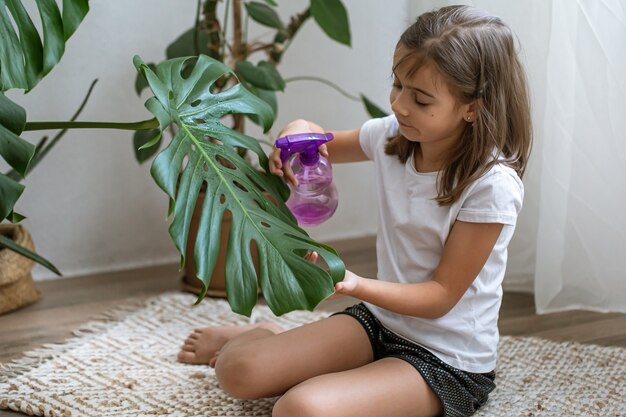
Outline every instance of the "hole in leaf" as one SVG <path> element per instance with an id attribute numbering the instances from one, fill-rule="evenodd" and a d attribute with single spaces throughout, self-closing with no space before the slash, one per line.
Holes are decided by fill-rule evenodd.
<path id="1" fill-rule="evenodd" d="M 236 167 L 232 162 L 220 155 L 216 155 L 215 158 L 219 164 L 226 168 L 234 170 L 236 169 Z"/>
<path id="2" fill-rule="evenodd" d="M 185 155 L 181 163 L 181 172 L 183 172 L 186 168 L 189 162 L 189 156 Z"/>
<path id="3" fill-rule="evenodd" d="M 218 78 L 210 87 L 210 92 L 213 94 L 218 93 L 226 89 L 227 86 L 232 78 L 232 75 L 229 73 L 225 73 L 225 74 Z"/>
<path id="4" fill-rule="evenodd" d="M 223 142 L 213 137 L 207 136 L 205 136 L 204 139 L 207 140 L 207 141 L 219 146 L 223 146 Z"/>
<path id="5" fill-rule="evenodd" d="M 262 208 L 261 204 L 256 200 L 252 200 L 255 205 L 259 208 Z"/>
<path id="6" fill-rule="evenodd" d="M 259 257 L 257 243 L 255 240 L 251 240 L 250 243 L 250 252 L 255 270 L 255 271 L 257 278 L 260 276 L 259 273 Z"/>
<path id="7" fill-rule="evenodd" d="M 224 194 L 221 194 L 219 200 L 220 204 L 224 205 L 223 204 L 225 203 L 226 199 Z"/>
<path id="8" fill-rule="evenodd" d="M 249 181 L 259 190 L 262 192 L 266 192 L 266 190 L 255 181 L 253 177 L 251 177 L 248 173 L 246 176 Z"/>
<path id="9" fill-rule="evenodd" d="M 271 226 L 270 224 L 264 221 L 263 222 L 262 220 L 261 225 L 267 228 L 270 228 Z"/>
<path id="10" fill-rule="evenodd" d="M 193 119 L 193 121 L 197 124 L 204 124 L 206 123 L 204 119 Z"/>
<path id="11" fill-rule="evenodd" d="M 171 100 L 175 99 L 174 98 L 174 92 L 170 90 L 168 94 L 168 98 Z"/>
<path id="12" fill-rule="evenodd" d="M 315 264 L 326 271 L 330 270 L 329 269 L 329 267 L 323 257 L 318 254 L 318 259 L 316 263 Z"/>
<path id="13" fill-rule="evenodd" d="M 248 189 L 243 185 L 237 181 L 233 181 L 233 184 L 238 188 L 245 192 L 248 192 Z"/>
<path id="14" fill-rule="evenodd" d="M 190 103 L 190 104 L 192 107 L 196 107 L 202 102 L 200 101 L 202 100 L 198 99 Z"/>
<path id="15" fill-rule="evenodd" d="M 293 250 L 292 251 L 293 254 L 302 258 L 306 258 L 308 254 L 316 250 L 298 248 Z M 322 257 L 318 251 L 318 256 L 315 265 L 327 271 L 329 270 L 328 265 Z"/>
<path id="16" fill-rule="evenodd" d="M 185 61 L 181 69 L 180 74 L 181 78 L 186 79 L 190 76 L 196 63 L 197 59 L 196 57 L 192 57 Z"/>
<path id="17" fill-rule="evenodd" d="M 208 169 L 208 164 L 206 163 L 204 163 L 202 168 L 204 172 L 208 172 L 209 168 Z"/>

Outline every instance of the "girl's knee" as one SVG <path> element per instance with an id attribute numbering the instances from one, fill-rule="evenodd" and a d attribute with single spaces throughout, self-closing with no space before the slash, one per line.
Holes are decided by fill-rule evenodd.
<path id="1" fill-rule="evenodd" d="M 243 349 L 232 349 L 219 354 L 215 367 L 215 371 L 218 382 L 220 386 L 225 392 L 234 397 L 241 399 L 257 399 L 265 396 L 263 390 L 263 377 L 265 364 L 259 363 L 260 359 L 255 357 L 254 353 Z"/>
<path id="2" fill-rule="evenodd" d="M 310 389 L 305 384 L 304 386 L 294 387 L 280 398 L 275 405 L 273 410 L 272 417 L 291 417 L 295 416 L 302 417 L 331 417 L 335 415 L 332 408 L 322 393 L 314 389 Z"/>

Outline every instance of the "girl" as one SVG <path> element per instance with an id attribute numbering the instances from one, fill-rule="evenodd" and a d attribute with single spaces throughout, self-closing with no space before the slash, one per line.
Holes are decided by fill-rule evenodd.
<path id="1" fill-rule="evenodd" d="M 500 19 L 467 6 L 452 6 L 424 14 L 402 34 L 393 56 L 393 86 L 389 97 L 394 115 L 368 121 L 358 129 L 334 133 L 336 139 L 320 149 L 333 163 L 372 160 L 376 168 L 379 212 L 378 251 L 378 279 L 366 279 L 348 271 L 335 293 L 350 295 L 364 301 L 324 320 L 284 332 L 268 322 L 246 327 L 199 329 L 189 336 L 179 355 L 179 361 L 214 365 L 221 388 L 235 397 L 249 399 L 282 395 L 274 407 L 273 416 L 469 416 L 485 403 L 494 384 L 498 335 L 497 322 L 509 242 L 523 201 L 522 175 L 528 159 L 531 143 L 529 104 L 524 73 L 518 60 L 511 31 Z M 319 125 L 299 119 L 289 124 L 280 135 L 325 131 Z M 275 151 L 271 157 L 271 172 L 295 184 L 294 176 Z"/>

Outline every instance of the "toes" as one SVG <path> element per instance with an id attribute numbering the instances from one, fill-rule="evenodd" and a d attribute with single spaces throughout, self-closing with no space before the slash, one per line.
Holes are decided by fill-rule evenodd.
<path id="1" fill-rule="evenodd" d="M 197 357 L 195 353 L 184 351 L 182 351 L 178 353 L 177 358 L 179 362 L 186 363 L 196 363 L 197 361 Z"/>
<path id="2" fill-rule="evenodd" d="M 188 352 L 195 352 L 195 345 L 185 343 L 182 347 L 182 350 Z"/>

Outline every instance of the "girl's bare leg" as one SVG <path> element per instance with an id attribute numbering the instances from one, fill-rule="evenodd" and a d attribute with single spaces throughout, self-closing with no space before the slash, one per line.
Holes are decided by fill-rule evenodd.
<path id="1" fill-rule="evenodd" d="M 432 417 L 441 415 L 443 410 L 438 398 L 413 366 L 399 358 L 385 358 L 355 369 L 318 376 L 297 385 L 285 393 L 277 402 L 273 411 L 273 417 L 311 417 L 315 416 L 334 417 L 349 417 L 353 416 L 366 417 Z"/>
<path id="2" fill-rule="evenodd" d="M 281 395 L 294 386 L 311 378 L 328 373 L 339 372 L 357 368 L 369 363 L 373 360 L 372 348 L 366 332 L 357 320 L 347 315 L 338 315 L 277 334 L 268 329 L 256 328 L 233 338 L 221 348 L 215 364 L 216 375 L 222 389 L 236 397 L 244 399 L 251 399 Z"/>

